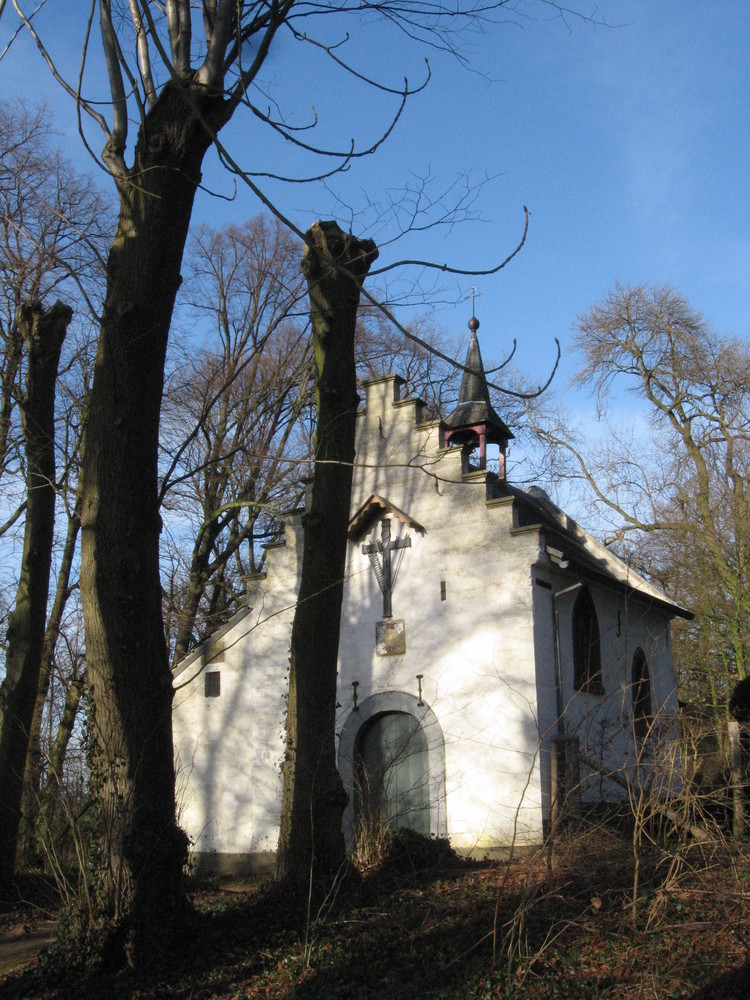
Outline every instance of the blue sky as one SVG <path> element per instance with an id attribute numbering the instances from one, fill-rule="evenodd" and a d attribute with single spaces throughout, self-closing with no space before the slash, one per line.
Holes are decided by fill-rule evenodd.
<path id="1" fill-rule="evenodd" d="M 490 267 L 506 256 L 521 234 L 524 204 L 532 214 L 527 244 L 517 258 L 497 277 L 453 280 L 435 306 L 435 321 L 451 332 L 464 332 L 471 308 L 455 301 L 476 283 L 481 294 L 477 307 L 484 356 L 500 356 L 515 336 L 519 340 L 518 365 L 541 379 L 553 357 L 554 336 L 567 343 L 576 315 L 604 296 L 614 282 L 673 283 L 719 330 L 747 337 L 750 311 L 750 197 L 746 178 L 750 161 L 750 6 L 733 0 L 613 0 L 593 7 L 583 0 L 572 5 L 607 22 L 608 26 L 558 17 L 534 0 L 523 0 L 521 15 L 457 37 L 471 68 L 439 52 L 429 52 L 432 78 L 426 90 L 411 99 L 391 138 L 373 155 L 324 187 L 261 182 L 283 211 L 302 229 L 316 218 L 336 215 L 359 234 L 385 241 L 390 232 L 376 206 L 428 175 L 436 192 L 468 174 L 475 183 L 489 176 L 473 207 L 481 220 L 416 234 L 382 250 L 382 264 L 410 255 L 468 267 Z M 282 38 L 267 65 L 264 82 L 292 122 L 311 120 L 313 104 L 320 125 L 306 137 L 338 146 L 371 141 L 387 123 L 397 100 L 344 81 L 314 52 L 300 53 Z M 425 49 L 374 24 L 354 24 L 348 50 L 356 67 L 395 87 L 423 78 Z M 68 102 L 57 90 L 30 44 L 21 38 L 0 65 L 4 96 L 46 97 L 55 112 L 67 154 L 86 167 Z M 248 169 L 315 173 L 321 166 L 302 162 L 287 143 L 276 142 L 249 116 L 237 116 L 222 136 L 231 152 Z M 258 202 L 242 189 L 231 202 L 199 195 L 194 218 L 214 224 L 243 220 L 259 210 Z M 49 5 L 47 16 L 56 15 L 54 42 L 59 63 L 72 72 L 80 27 L 71 11 L 89 7 L 67 0 L 65 21 L 60 21 L 61 5 Z M 211 155 L 204 173 L 205 186 L 231 195 L 232 185 Z M 330 41 L 342 38 L 343 27 L 331 28 Z M 566 358 L 560 384 L 571 368 Z M 13 13 L 6 10 L 4 32 Z M 90 78 L 93 94 L 97 65 Z"/>

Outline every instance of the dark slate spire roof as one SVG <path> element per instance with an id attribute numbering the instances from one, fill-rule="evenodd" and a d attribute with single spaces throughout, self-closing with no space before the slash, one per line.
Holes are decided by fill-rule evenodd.
<path id="1" fill-rule="evenodd" d="M 445 426 L 452 430 L 484 424 L 488 430 L 508 440 L 515 437 L 493 408 L 491 401 L 476 331 L 480 322 L 473 316 L 468 325 L 471 332 L 471 336 L 465 362 L 465 369 L 462 378 L 457 406 L 444 422 Z"/>

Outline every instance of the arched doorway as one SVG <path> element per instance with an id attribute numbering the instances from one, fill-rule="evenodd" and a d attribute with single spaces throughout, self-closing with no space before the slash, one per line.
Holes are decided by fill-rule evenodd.
<path id="1" fill-rule="evenodd" d="M 355 827 L 364 802 L 369 809 L 385 806 L 387 818 L 396 828 L 406 826 L 430 836 L 444 837 L 447 833 L 445 747 L 442 729 L 434 712 L 424 702 L 404 692 L 388 691 L 367 697 L 347 717 L 339 736 L 338 768 L 350 800 L 343 818 L 344 835 L 349 845 L 355 842 Z M 373 789 L 375 794 L 362 795 L 363 785 Z"/>
<path id="2" fill-rule="evenodd" d="M 376 715 L 360 728 L 355 747 L 355 788 L 357 816 L 363 818 L 368 825 L 387 824 L 392 830 L 409 829 L 426 836 L 430 835 L 429 756 L 427 738 L 418 718 L 406 712 L 392 711 Z"/>

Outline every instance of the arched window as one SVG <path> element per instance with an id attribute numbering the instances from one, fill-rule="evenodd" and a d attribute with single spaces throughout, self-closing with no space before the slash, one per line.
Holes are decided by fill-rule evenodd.
<path id="1" fill-rule="evenodd" d="M 595 694 L 603 694 L 599 627 L 595 606 L 588 590 L 585 586 L 579 593 L 574 606 L 572 619 L 574 670 L 574 684 L 576 689 Z"/>
<path id="2" fill-rule="evenodd" d="M 637 738 L 641 740 L 647 736 L 651 723 L 652 711 L 650 678 L 647 660 L 644 651 L 639 646 L 634 655 L 632 665 L 631 690 L 634 732 Z"/>

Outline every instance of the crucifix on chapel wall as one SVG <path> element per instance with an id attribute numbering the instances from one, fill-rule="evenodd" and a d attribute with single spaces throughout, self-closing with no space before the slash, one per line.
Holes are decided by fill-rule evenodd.
<path id="1" fill-rule="evenodd" d="M 393 581 L 391 553 L 399 549 L 411 547 L 411 539 L 409 535 L 392 540 L 390 532 L 390 520 L 386 518 L 381 521 L 381 540 L 363 545 L 362 549 L 363 553 L 368 555 L 383 596 L 383 618 L 392 618 L 392 599 Z"/>

